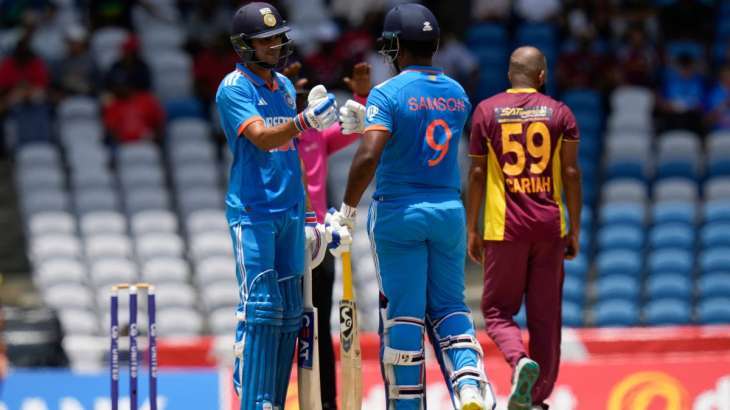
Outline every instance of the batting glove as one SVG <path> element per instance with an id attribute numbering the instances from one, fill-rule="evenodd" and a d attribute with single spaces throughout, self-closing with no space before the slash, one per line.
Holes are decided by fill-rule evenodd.
<path id="1" fill-rule="evenodd" d="M 326 233 L 327 231 L 328 248 L 333 256 L 340 258 L 343 252 L 350 252 L 350 246 L 352 242 L 352 237 L 348 228 L 344 226 L 339 226 L 331 225 L 327 227 Z"/>
<path id="2" fill-rule="evenodd" d="M 349 99 L 340 109 L 340 119 L 343 134 L 354 134 L 352 133 L 360 134 L 363 132 L 365 125 L 365 116 L 366 110 L 363 105 L 351 99 Z"/>
<path id="3" fill-rule="evenodd" d="M 310 92 L 308 98 L 308 106 L 294 118 L 294 123 L 296 127 L 300 132 L 310 128 L 315 128 L 321 131 L 329 127 L 337 121 L 337 105 L 334 95 L 328 94 L 326 88 L 322 85 L 316 85 Z"/>
<path id="4" fill-rule="evenodd" d="M 310 268 L 313 269 L 320 265 L 325 256 L 328 242 L 329 242 L 327 233 L 324 225 L 317 223 L 315 212 L 307 212 L 305 216 L 305 235 L 307 247 L 310 253 Z"/>
<path id="5" fill-rule="evenodd" d="M 331 208 L 325 218 L 326 223 L 334 226 L 336 229 L 340 227 L 346 227 L 350 232 L 351 235 L 354 230 L 355 224 L 355 219 L 357 215 L 357 209 L 348 205 L 343 203 L 339 211 Z"/>

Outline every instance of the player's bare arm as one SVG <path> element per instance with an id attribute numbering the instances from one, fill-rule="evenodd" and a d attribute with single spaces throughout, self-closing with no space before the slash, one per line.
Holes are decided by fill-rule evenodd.
<path id="1" fill-rule="evenodd" d="M 570 229 L 567 235 L 567 240 L 566 259 L 571 260 L 577 256 L 579 249 L 580 226 L 582 201 L 581 174 L 578 162 L 578 141 L 573 141 L 565 140 L 561 147 L 561 170 L 565 193 L 570 223 Z"/>
<path id="2" fill-rule="evenodd" d="M 285 144 L 300 133 L 292 121 L 273 127 L 266 127 L 263 120 L 253 122 L 245 128 L 242 135 L 248 139 L 258 148 L 264 151 L 270 150 Z"/>
<path id="3" fill-rule="evenodd" d="M 356 207 L 359 203 L 364 192 L 374 176 L 378 163 L 384 148 L 391 136 L 390 132 L 379 130 L 370 130 L 363 134 L 362 141 L 354 157 L 348 178 L 348 182 L 344 199 L 344 203 L 351 207 Z"/>
<path id="4" fill-rule="evenodd" d="M 476 263 L 483 263 L 483 238 L 479 228 L 479 216 L 483 198 L 486 181 L 486 176 L 487 156 L 472 156 L 468 179 L 468 185 L 466 209 L 467 217 L 467 226 L 468 246 L 467 251 L 470 258 Z"/>

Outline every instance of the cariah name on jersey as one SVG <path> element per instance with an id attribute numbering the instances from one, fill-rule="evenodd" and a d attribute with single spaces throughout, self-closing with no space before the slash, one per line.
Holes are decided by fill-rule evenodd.
<path id="1" fill-rule="evenodd" d="M 511 178 L 506 179 L 505 182 L 508 188 L 511 193 L 548 193 L 552 192 L 552 178 L 549 176 L 545 177 L 533 177 Z"/>

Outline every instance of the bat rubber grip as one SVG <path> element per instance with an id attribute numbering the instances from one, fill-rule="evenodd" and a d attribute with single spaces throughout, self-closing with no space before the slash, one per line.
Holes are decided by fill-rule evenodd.
<path id="1" fill-rule="evenodd" d="M 349 251 L 342 253 L 343 283 L 343 300 L 354 300 L 354 296 L 352 278 L 352 274 L 351 255 Z"/>

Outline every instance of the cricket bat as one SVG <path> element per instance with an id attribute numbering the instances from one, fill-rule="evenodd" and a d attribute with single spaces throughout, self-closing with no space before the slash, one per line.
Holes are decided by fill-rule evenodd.
<path id="1" fill-rule="evenodd" d="M 361 353 L 356 303 L 354 295 L 352 280 L 351 256 L 349 251 L 342 253 L 343 293 L 339 306 L 340 314 L 340 355 L 341 377 L 340 408 L 344 410 L 362 410 L 362 382 Z"/>
<path id="2" fill-rule="evenodd" d="M 303 321 L 298 340 L 298 371 L 297 376 L 299 409 L 321 410 L 322 406 L 320 384 L 319 354 L 318 347 L 318 317 L 317 308 L 313 306 L 312 293 L 312 275 L 309 258 L 310 251 L 307 246 L 303 290 Z"/>

